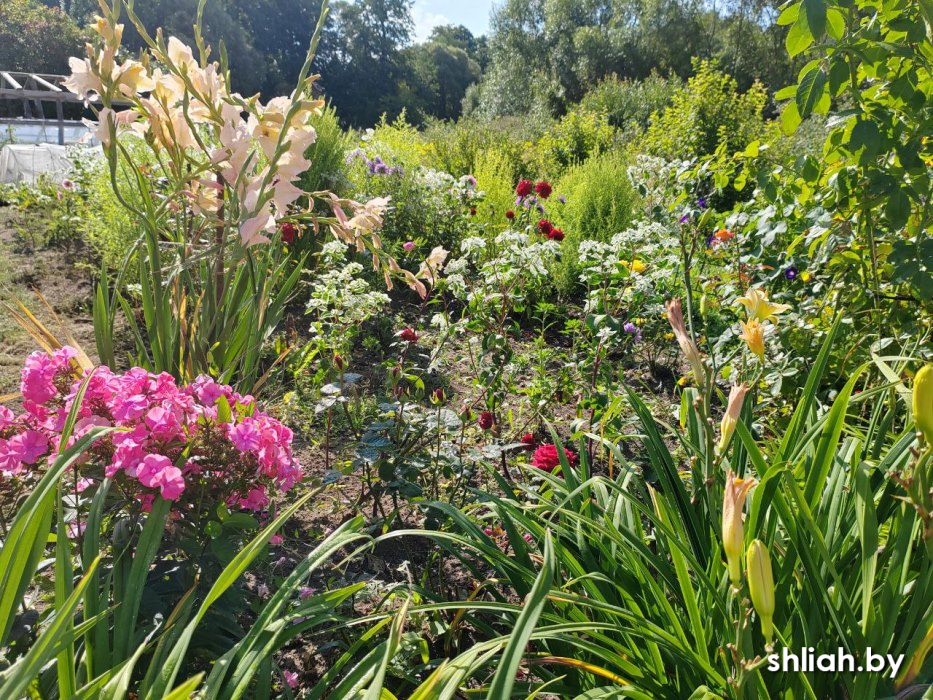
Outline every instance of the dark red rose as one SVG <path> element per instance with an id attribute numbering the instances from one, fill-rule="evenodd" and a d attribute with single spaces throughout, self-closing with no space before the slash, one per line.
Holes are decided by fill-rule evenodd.
<path id="1" fill-rule="evenodd" d="M 564 239 L 564 234 L 561 228 L 553 227 L 551 231 L 547 235 L 548 238 L 559 242 Z"/>
<path id="2" fill-rule="evenodd" d="M 558 454 L 556 445 L 550 444 L 545 444 L 536 449 L 532 459 L 532 466 L 536 467 L 545 471 L 550 472 L 561 463 Z M 577 462 L 577 455 L 571 450 L 564 448 L 564 452 L 570 465 L 575 465 Z"/>
<path id="3" fill-rule="evenodd" d="M 552 191 L 551 185 L 547 182 L 542 180 L 537 182 L 534 187 L 534 191 L 543 199 L 547 199 L 551 195 Z"/>
<path id="4" fill-rule="evenodd" d="M 492 412 L 488 411 L 484 411 L 479 414 L 478 424 L 481 429 L 485 430 L 489 430 L 493 426 L 494 422 L 494 417 Z"/>
<path id="5" fill-rule="evenodd" d="M 291 245 L 298 238 L 300 231 L 297 225 L 289 222 L 285 222 L 280 225 L 281 237 L 282 241 L 287 245 Z"/>
<path id="6" fill-rule="evenodd" d="M 535 449 L 537 445 L 537 439 L 533 433 L 527 433 L 520 438 L 520 442 L 525 445 L 525 449 L 530 451 Z"/>
<path id="7" fill-rule="evenodd" d="M 401 339 L 411 343 L 417 342 L 419 338 L 418 334 L 410 327 L 406 327 L 400 334 Z"/>
<path id="8" fill-rule="evenodd" d="M 510 210 L 506 211 L 505 216 L 510 221 L 514 219 L 515 215 L 514 211 Z"/>
<path id="9" fill-rule="evenodd" d="M 518 183 L 516 187 L 516 194 L 520 197 L 525 197 L 531 194 L 534 188 L 533 183 L 529 180 L 522 179 Z"/>
<path id="10" fill-rule="evenodd" d="M 543 219 L 538 222 L 537 227 L 540 233 L 546 236 L 550 236 L 553 230 L 553 225 L 547 219 Z"/>

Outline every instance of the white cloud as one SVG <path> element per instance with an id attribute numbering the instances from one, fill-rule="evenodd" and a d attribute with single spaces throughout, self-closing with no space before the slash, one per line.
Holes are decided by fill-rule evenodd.
<path id="1" fill-rule="evenodd" d="M 429 36 L 434 27 L 453 23 L 446 15 L 429 11 L 416 5 L 412 10 L 412 16 L 414 23 L 414 38 L 416 42 L 424 42 Z"/>

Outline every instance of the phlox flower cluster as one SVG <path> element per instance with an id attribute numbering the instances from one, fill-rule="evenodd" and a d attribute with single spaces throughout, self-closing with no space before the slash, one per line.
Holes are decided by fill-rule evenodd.
<path id="1" fill-rule="evenodd" d="M 68 447 L 96 426 L 117 428 L 103 436 L 79 459 L 76 468 L 82 490 L 101 477 L 115 479 L 122 492 L 149 508 L 157 495 L 176 502 L 176 510 L 183 513 L 197 501 L 212 507 L 221 501 L 230 506 L 259 512 L 267 507 L 272 488 L 288 491 L 300 480 L 302 472 L 292 453 L 292 431 L 257 408 L 255 401 L 203 375 L 187 386 L 179 386 L 170 374 L 152 374 L 138 367 L 121 374 L 101 366 L 91 374 Z M 17 415 L 7 407 L 0 407 L 0 475 L 8 477 L 40 472 L 65 448 L 61 443 L 63 429 L 82 380 L 77 379 L 72 361 L 77 352 L 67 346 L 50 355 L 39 351 L 29 356 L 21 374 L 22 413 Z"/>

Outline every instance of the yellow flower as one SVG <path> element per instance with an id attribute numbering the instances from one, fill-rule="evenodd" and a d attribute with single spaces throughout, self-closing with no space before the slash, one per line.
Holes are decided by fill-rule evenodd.
<path id="1" fill-rule="evenodd" d="M 722 517 L 722 526 L 723 548 L 726 555 L 730 580 L 737 586 L 741 580 L 741 557 L 743 552 L 744 542 L 743 510 L 748 493 L 756 484 L 755 479 L 748 479 L 736 478 L 731 469 L 727 474 L 727 480 L 724 497 Z"/>
<path id="2" fill-rule="evenodd" d="M 670 332 L 664 334 L 664 339 L 670 341 L 674 341 L 675 337 L 674 333 Z"/>
<path id="3" fill-rule="evenodd" d="M 639 259 L 636 258 L 631 261 L 623 261 L 622 264 L 636 274 L 643 272 L 647 269 L 647 265 Z"/>
<path id="4" fill-rule="evenodd" d="M 802 281 L 805 282 L 809 282 L 811 278 L 811 274 L 809 272 L 803 271 L 800 276 Z"/>
<path id="5" fill-rule="evenodd" d="M 762 632 L 767 644 L 771 644 L 773 636 L 773 616 L 775 608 L 775 598 L 773 574 L 770 556 L 764 543 L 756 538 L 749 546 L 747 554 L 747 571 L 750 597 L 760 620 Z"/>
<path id="6" fill-rule="evenodd" d="M 758 320 L 753 318 L 748 323 L 740 322 L 742 330 L 740 338 L 745 341 L 751 351 L 763 359 L 765 350 L 765 346 L 764 335 L 765 329 Z"/>
<path id="7" fill-rule="evenodd" d="M 922 433 L 927 444 L 933 446 L 933 364 L 928 364 L 919 370 L 914 378 L 912 403 L 914 420 L 918 432 Z"/>
<path id="8" fill-rule="evenodd" d="M 768 321 L 777 322 L 777 315 L 791 308 L 789 305 L 781 304 L 773 304 L 768 301 L 767 295 L 763 290 L 756 288 L 751 288 L 747 291 L 745 296 L 739 298 L 738 302 L 742 304 L 746 308 L 749 320 Z"/>
<path id="9" fill-rule="evenodd" d="M 721 435 L 717 450 L 720 454 L 725 451 L 734 432 L 741 411 L 745 396 L 749 388 L 747 384 L 743 383 L 738 385 L 733 385 L 728 400 L 727 409 L 721 421 L 720 431 Z"/>

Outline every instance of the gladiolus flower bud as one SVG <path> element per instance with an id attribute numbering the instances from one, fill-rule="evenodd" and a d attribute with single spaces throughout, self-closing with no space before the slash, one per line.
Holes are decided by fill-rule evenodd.
<path id="1" fill-rule="evenodd" d="M 741 559 L 744 548 L 744 535 L 743 514 L 744 506 L 748 493 L 756 484 L 755 479 L 748 479 L 736 478 L 731 469 L 727 475 L 727 480 L 724 497 L 722 520 L 722 526 L 723 548 L 726 555 L 730 580 L 735 586 L 741 582 Z"/>
<path id="2" fill-rule="evenodd" d="M 928 364 L 919 370 L 914 378 L 912 402 L 914 420 L 918 432 L 922 433 L 927 444 L 933 446 L 933 364 Z"/>
<path id="3" fill-rule="evenodd" d="M 773 616 L 775 608 L 775 597 L 772 567 L 770 556 L 765 544 L 756 538 L 750 545 L 747 552 L 747 571 L 750 596 L 761 623 L 761 629 L 767 644 L 771 644 L 773 637 Z"/>
<path id="4" fill-rule="evenodd" d="M 742 384 L 733 386 L 730 392 L 726 411 L 722 419 L 720 429 L 721 435 L 717 450 L 720 454 L 726 450 L 733 434 L 741 411 L 745 396 L 749 388 L 747 384 L 743 383 Z"/>

